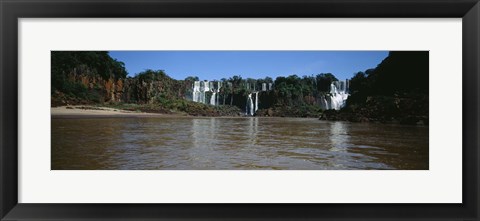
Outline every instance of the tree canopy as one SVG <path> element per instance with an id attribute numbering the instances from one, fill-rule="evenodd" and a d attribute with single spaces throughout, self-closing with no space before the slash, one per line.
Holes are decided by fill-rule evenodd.
<path id="1" fill-rule="evenodd" d="M 51 54 L 52 89 L 52 93 L 55 90 L 65 91 L 69 89 L 65 87 L 68 85 L 67 80 L 68 75 L 73 74 L 73 75 L 82 74 L 102 77 L 104 80 L 112 77 L 117 79 L 121 78 L 125 78 L 128 74 L 125 68 L 125 64 L 124 63 L 113 58 L 105 51 L 52 51 Z"/>

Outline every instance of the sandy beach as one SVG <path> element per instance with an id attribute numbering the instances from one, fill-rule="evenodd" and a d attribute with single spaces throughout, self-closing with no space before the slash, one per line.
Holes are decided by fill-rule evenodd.
<path id="1" fill-rule="evenodd" d="M 99 107 L 84 105 L 78 106 L 69 106 L 51 107 L 51 114 L 52 118 L 80 118 L 103 117 L 167 117 L 172 115 L 170 114 L 149 113 L 130 111 L 105 107 Z"/>
<path id="2" fill-rule="evenodd" d="M 102 107 L 86 105 L 72 105 L 66 106 L 51 107 L 51 117 L 54 118 L 144 118 L 142 117 L 149 118 L 213 118 L 210 116 L 196 116 L 188 115 L 185 113 L 172 113 L 168 114 L 158 113 L 152 113 L 131 111 L 106 107 Z M 244 118 L 249 116 L 215 116 L 215 118 Z M 266 116 L 261 118 L 275 118 L 277 117 Z"/>

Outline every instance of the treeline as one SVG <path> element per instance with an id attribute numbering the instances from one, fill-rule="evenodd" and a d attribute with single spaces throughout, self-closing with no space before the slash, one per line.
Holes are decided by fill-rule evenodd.
<path id="1" fill-rule="evenodd" d="M 72 97 L 77 97 L 87 99 L 92 98 L 84 95 L 97 89 L 114 90 L 113 93 L 119 93 L 123 90 L 128 90 L 128 94 L 117 95 L 118 99 L 126 102 L 143 103 L 151 103 L 163 99 L 186 98 L 191 94 L 194 81 L 198 81 L 199 77 L 188 77 L 183 80 L 176 80 L 167 75 L 164 70 L 146 70 L 129 78 L 124 63 L 113 58 L 105 51 L 52 51 L 51 56 L 51 91 L 64 93 Z M 272 85 L 274 95 L 264 103 L 287 105 L 299 105 L 312 102 L 308 98 L 328 91 L 331 82 L 338 80 L 332 73 L 299 77 L 295 75 L 284 77 L 278 77 L 274 80 L 268 77 L 258 79 L 244 78 L 238 75 L 218 80 L 223 83 L 219 93 L 222 98 L 222 104 L 243 106 L 244 102 L 240 99 L 254 91 L 261 91 L 263 83 Z M 110 91 L 105 91 L 107 98 L 92 100 L 101 102 L 116 101 L 110 98 Z M 154 90 L 155 86 L 161 90 Z M 111 85 L 108 85 L 109 80 Z"/>
<path id="2" fill-rule="evenodd" d="M 428 124 L 429 100 L 429 51 L 392 51 L 376 68 L 356 73 L 350 81 L 350 95 L 347 101 L 346 107 L 340 111 L 326 111 L 321 119 L 358 121 L 389 122 L 395 122 L 407 124 Z"/>
<path id="3" fill-rule="evenodd" d="M 104 51 L 53 51 L 51 54 L 51 82 L 52 92 L 59 91 L 66 93 L 70 93 L 73 95 L 86 92 L 86 88 L 79 83 L 74 81 L 72 78 L 76 75 L 85 75 L 99 77 L 105 80 L 112 78 L 118 79 L 125 78 L 128 74 L 125 68 L 125 64 L 109 56 L 108 52 Z"/>
<path id="4" fill-rule="evenodd" d="M 146 70 L 132 77 L 128 77 L 123 63 L 110 57 L 107 52 L 57 51 L 52 53 L 52 106 L 71 104 L 98 104 L 127 103 L 145 105 L 160 112 L 168 112 L 168 110 L 178 110 L 201 115 L 206 112 L 210 115 L 215 112 L 210 106 L 188 102 L 193 93 L 193 83 L 200 79 L 196 77 L 188 77 L 183 80 L 176 80 L 167 75 L 164 70 Z M 239 75 L 221 79 L 217 81 L 222 83 L 218 96 L 221 105 L 235 107 L 242 113 L 247 103 L 247 95 L 255 91 L 260 91 L 259 98 L 259 115 L 278 116 L 318 116 L 320 112 L 318 101 L 324 94 L 328 93 L 331 82 L 338 80 L 332 73 L 323 73 L 315 75 L 300 77 L 296 75 L 285 77 L 281 76 L 274 79 L 268 77 L 256 79 L 250 78 L 243 78 Z M 207 91 L 206 96 L 208 102 L 212 93 Z M 267 91 L 261 91 L 264 82 L 267 87 Z M 234 109 L 229 107 L 229 115 Z"/>
<path id="5" fill-rule="evenodd" d="M 270 77 L 256 79 L 248 78 L 242 78 L 239 74 L 229 78 L 224 78 L 220 80 L 213 80 L 214 83 L 221 82 L 221 87 L 218 96 L 220 96 L 220 104 L 225 105 L 233 105 L 244 108 L 248 94 L 256 91 L 260 91 L 260 101 L 259 105 L 260 109 L 270 108 L 276 106 L 293 106 L 316 105 L 318 100 L 324 95 L 329 92 L 331 83 L 338 80 L 332 73 L 322 73 L 316 75 L 300 77 L 296 75 L 291 75 L 287 77 L 279 76 L 274 80 Z M 195 76 L 189 76 L 184 81 L 189 85 L 193 85 L 194 82 L 200 79 Z M 261 91 L 264 83 L 266 87 L 266 92 Z M 194 91 L 190 89 L 186 92 L 190 94 Z M 207 101 L 211 94 L 207 92 Z M 270 90 L 269 84 L 272 84 L 272 90 Z"/>
<path id="6" fill-rule="evenodd" d="M 362 103 L 369 96 L 396 96 L 407 93 L 413 93 L 428 94 L 429 85 L 429 55 L 428 51 L 394 51 L 389 53 L 389 56 L 382 61 L 376 68 L 356 73 L 351 79 L 351 88 L 350 86 L 351 95 L 348 101 L 352 104 Z"/>
<path id="7" fill-rule="evenodd" d="M 265 116 L 321 117 L 322 119 L 333 120 L 414 123 L 428 123 L 428 77 L 429 71 L 428 52 L 391 52 L 376 68 L 356 73 L 349 83 L 350 96 L 347 101 L 346 107 L 339 111 L 320 111 L 320 99 L 329 94 L 331 82 L 339 80 L 331 73 L 324 73 L 300 77 L 296 75 L 282 76 L 273 79 L 269 77 L 256 79 L 244 78 L 238 75 L 216 81 L 223 83 L 218 94 L 221 107 L 215 107 L 190 101 L 193 93 L 193 83 L 200 78 L 192 76 L 182 80 L 175 80 L 162 70 L 146 70 L 129 78 L 123 62 L 111 58 L 107 52 L 89 52 L 55 51 L 51 53 L 52 75 L 52 106 L 71 104 L 114 104 L 125 103 L 144 105 L 142 110 L 161 112 L 181 111 L 193 115 L 215 116 L 240 114 L 245 109 L 248 94 L 259 90 L 259 109 L 256 115 Z M 262 91 L 262 83 L 267 84 L 267 91 Z M 206 92 L 207 102 L 212 93 Z M 273 90 L 268 90 L 271 83 Z"/>
<path id="8" fill-rule="evenodd" d="M 75 104 L 105 104 L 127 103 L 143 105 L 148 105 L 150 109 L 160 112 L 166 112 L 170 110 L 178 110 L 201 115 L 205 112 L 209 112 L 211 116 L 214 111 L 209 105 L 197 104 L 191 104 L 190 100 L 193 93 L 193 83 L 200 79 L 194 76 L 181 80 L 176 80 L 167 75 L 164 70 L 146 70 L 131 77 L 127 76 L 124 63 L 109 56 L 108 52 L 102 51 L 53 51 L 51 55 L 52 79 L 52 106 Z M 256 79 L 250 78 L 243 78 L 239 75 L 221 79 L 217 81 L 222 83 L 218 96 L 221 105 L 236 107 L 241 113 L 244 109 L 247 101 L 247 95 L 255 91 L 261 91 L 259 95 L 259 109 L 269 109 L 269 112 L 261 110 L 258 112 L 263 115 L 286 116 L 318 116 L 320 109 L 317 104 L 319 97 L 329 91 L 331 82 L 338 80 L 332 73 L 323 73 L 317 75 L 299 77 L 295 75 L 273 79 L 269 77 Z M 212 92 L 206 92 L 207 102 L 212 97 Z M 263 92 L 261 87 L 265 83 L 268 91 Z M 229 108 L 229 114 L 235 109 Z M 197 111 L 201 109 L 207 111 Z"/>

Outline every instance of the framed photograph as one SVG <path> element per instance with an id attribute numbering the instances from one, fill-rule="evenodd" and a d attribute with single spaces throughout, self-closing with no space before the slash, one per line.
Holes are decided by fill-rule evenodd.
<path id="1" fill-rule="evenodd" d="M 85 0 L 43 1 L 5 1 L 0 2 L 1 22 L 0 127 L 1 159 L 0 220 L 88 220 L 127 219 L 131 220 L 236 219 L 264 220 L 279 219 L 358 220 L 362 219 L 415 220 L 449 219 L 454 220 L 479 220 L 478 145 L 479 24 L 480 6 L 477 0 L 453 1 L 342 1 L 323 0 L 303 1 L 280 0 L 268 1 L 163 1 L 93 1 Z"/>

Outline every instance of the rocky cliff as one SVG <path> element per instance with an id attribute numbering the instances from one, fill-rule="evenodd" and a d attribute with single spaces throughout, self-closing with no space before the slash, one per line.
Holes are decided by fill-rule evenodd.
<path id="1" fill-rule="evenodd" d="M 61 91 L 54 91 L 52 95 L 52 106 L 80 104 L 106 103 L 119 102 L 129 103 L 150 104 L 164 100 L 171 99 L 183 99 L 189 87 L 183 81 L 179 81 L 166 77 L 162 79 L 152 80 L 146 80 L 139 77 L 131 78 L 122 78 L 116 79 L 112 77 L 105 79 L 99 76 L 84 74 L 68 74 L 68 83 L 75 86 L 81 93 L 65 93 Z"/>

